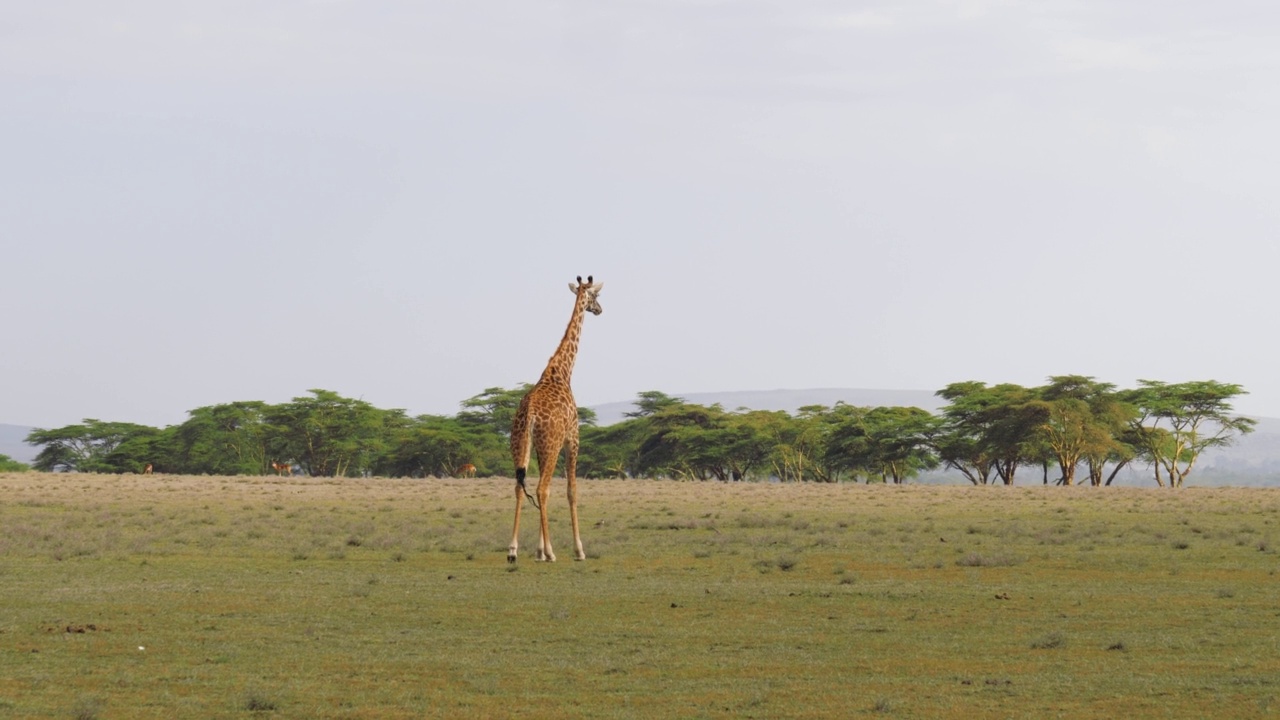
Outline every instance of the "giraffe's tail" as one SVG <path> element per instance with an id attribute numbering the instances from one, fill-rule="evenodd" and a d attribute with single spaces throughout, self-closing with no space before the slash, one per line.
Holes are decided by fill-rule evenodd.
<path id="1" fill-rule="evenodd" d="M 531 452 L 532 432 L 532 426 L 533 422 L 524 411 L 526 407 L 521 407 L 518 412 L 517 419 L 514 425 L 511 437 L 511 448 L 515 469 L 517 488 L 533 503 L 535 507 L 539 507 L 537 499 L 528 491 L 525 481 Z"/>
<path id="2" fill-rule="evenodd" d="M 526 472 L 526 468 L 521 467 L 516 470 L 517 488 L 523 492 L 525 496 L 537 509 L 541 509 L 538 499 L 529 492 L 525 483 Z"/>

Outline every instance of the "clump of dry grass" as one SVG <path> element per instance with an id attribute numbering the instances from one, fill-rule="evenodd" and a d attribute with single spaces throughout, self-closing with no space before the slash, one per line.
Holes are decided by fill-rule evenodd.
<path id="1" fill-rule="evenodd" d="M 1039 637 L 1031 642 L 1030 647 L 1033 649 L 1058 649 L 1064 647 L 1066 643 L 1065 636 L 1059 632 L 1052 632 Z"/>
<path id="2" fill-rule="evenodd" d="M 989 555 L 974 552 L 970 552 L 956 560 L 956 565 L 964 567 L 1007 567 L 1019 564 L 1019 560 L 1009 555 L 1000 553 Z"/>

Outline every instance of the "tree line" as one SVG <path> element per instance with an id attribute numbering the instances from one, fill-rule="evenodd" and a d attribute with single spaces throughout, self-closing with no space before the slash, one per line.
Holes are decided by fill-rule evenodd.
<path id="1" fill-rule="evenodd" d="M 618 423 L 600 427 L 592 410 L 580 407 L 579 476 L 587 478 L 666 478 L 686 480 L 903 483 L 929 470 L 953 470 L 975 485 L 1013 482 L 1030 473 L 1038 483 L 1110 485 L 1125 466 L 1146 466 L 1159 486 L 1182 487 L 1203 451 L 1226 445 L 1255 426 L 1252 419 L 1232 415 L 1230 400 L 1246 392 L 1239 385 L 1209 381 L 1175 383 L 1141 380 L 1136 388 L 1120 389 L 1087 376 L 1053 376 L 1041 387 L 975 382 L 952 383 L 935 394 L 948 402 L 936 414 L 914 407 L 806 406 L 793 413 L 698 405 L 658 391 L 639 392 L 634 410 Z M 453 476 L 464 463 L 474 465 L 479 476 L 511 473 L 508 434 L 516 408 L 530 385 L 514 388 L 490 388 L 462 402 L 457 415 L 409 415 L 318 388 L 282 404 L 246 401 L 196 408 L 182 424 L 163 428 L 93 419 L 53 430 L 34 429 L 25 441 L 41 449 L 33 465 L 36 470 L 120 473 L 145 471 L 218 475 L 267 474 L 276 463 L 310 476 Z"/>

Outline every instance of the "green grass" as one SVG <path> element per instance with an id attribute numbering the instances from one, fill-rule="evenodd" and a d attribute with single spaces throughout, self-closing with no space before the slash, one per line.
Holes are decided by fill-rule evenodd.
<path id="1" fill-rule="evenodd" d="M 526 506 L 519 564 L 506 564 L 512 505 L 511 481 L 97 476 L 0 474 L 0 717 L 110 718 L 231 717 L 966 717 L 1250 717 L 1280 712 L 1280 560 L 1273 546 L 1280 529 L 1280 491 L 840 486 L 584 481 L 580 490 L 586 562 L 574 563 L 562 486 L 550 506 L 558 564 L 535 563 L 536 515 Z"/>

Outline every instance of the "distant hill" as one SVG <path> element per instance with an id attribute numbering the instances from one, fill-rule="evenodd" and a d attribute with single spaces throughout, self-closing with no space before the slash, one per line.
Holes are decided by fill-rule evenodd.
<path id="1" fill-rule="evenodd" d="M 16 461 L 31 464 L 38 453 L 38 448 L 26 444 L 24 440 L 34 428 L 23 426 L 0 424 L 0 454 L 6 455 Z"/>

